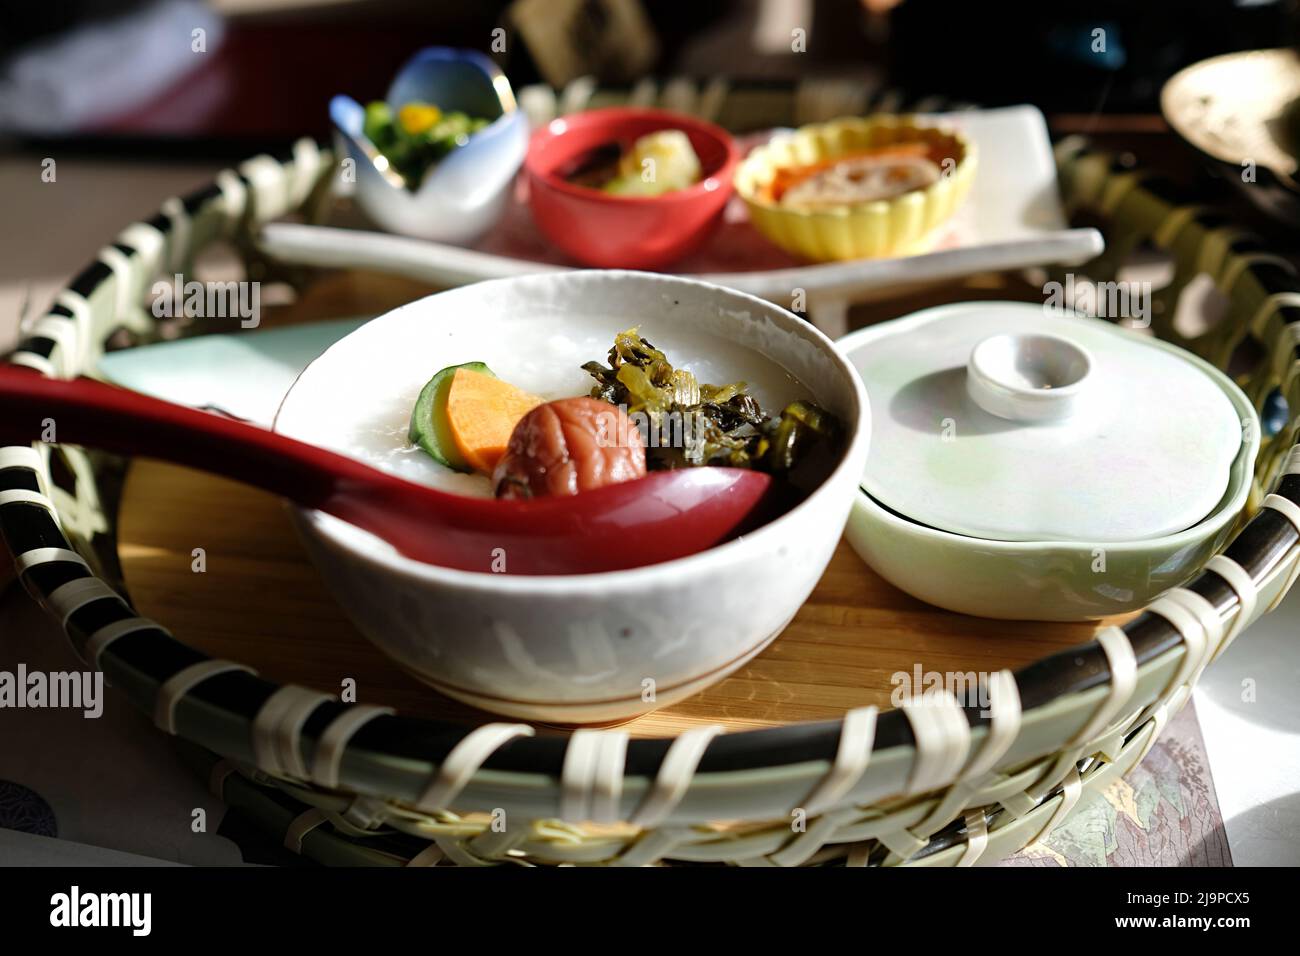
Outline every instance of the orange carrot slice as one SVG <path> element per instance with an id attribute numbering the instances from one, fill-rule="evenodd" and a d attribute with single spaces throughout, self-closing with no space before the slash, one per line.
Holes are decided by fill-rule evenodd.
<path id="1" fill-rule="evenodd" d="M 543 400 L 489 374 L 459 367 L 454 373 L 447 397 L 446 415 L 453 442 L 468 465 L 477 471 L 490 474 L 504 453 L 514 427 L 524 415 L 540 404 Z"/>

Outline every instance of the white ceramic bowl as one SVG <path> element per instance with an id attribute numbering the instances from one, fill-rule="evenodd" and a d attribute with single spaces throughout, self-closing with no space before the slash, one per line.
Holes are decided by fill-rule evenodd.
<path id="1" fill-rule="evenodd" d="M 492 60 L 477 51 L 434 47 L 419 51 L 405 64 L 394 79 L 385 98 L 394 111 L 411 100 L 433 103 L 446 110 L 458 109 L 493 121 L 429 170 L 414 192 L 392 184 L 374 165 L 363 134 L 365 107 L 345 95 L 333 97 L 329 109 L 335 129 L 336 151 L 354 162 L 356 199 L 369 216 L 386 231 L 440 242 L 469 243 L 487 231 L 500 217 L 528 147 L 529 133 L 527 118 L 518 107 L 507 78 Z"/>
<path id="2" fill-rule="evenodd" d="M 1136 540 L 1105 541 L 991 540 L 937 529 L 901 516 L 859 488 L 846 530 L 849 543 L 878 574 L 905 592 L 936 606 L 981 617 L 1035 620 L 1091 620 L 1141 609 L 1165 591 L 1183 583 L 1224 545 L 1248 499 L 1260 436 L 1259 420 L 1249 400 L 1227 376 L 1197 357 L 1158 339 L 1149 339 L 1150 347 L 1173 353 L 1199 369 L 1226 393 L 1242 425 L 1242 443 L 1230 466 L 1226 491 L 1210 513 L 1189 527 L 1173 533 Z M 988 303 L 962 304 L 933 308 L 852 333 L 837 342 L 850 361 L 865 355 L 882 336 L 905 334 L 910 327 L 939 319 L 960 322 L 962 314 L 988 307 Z M 1032 310 L 1036 307 L 1016 303 L 1014 308 Z"/>
<path id="3" fill-rule="evenodd" d="M 451 570 L 409 560 L 373 536 L 320 512 L 294 511 L 306 547 L 331 590 L 365 635 L 403 666 L 441 692 L 486 710 L 526 719 L 565 723 L 602 723 L 628 719 L 688 696 L 742 666 L 780 633 L 817 583 L 839 539 L 865 464 L 868 441 L 865 389 L 849 364 L 824 335 L 789 312 L 760 299 L 702 282 L 635 272 L 589 271 L 489 281 L 430 296 L 380 317 L 341 340 L 307 368 L 284 400 L 274 428 L 299 439 L 347 453 L 349 424 L 362 409 L 410 402 L 437 368 L 474 359 L 504 358 L 521 320 L 536 321 L 552 332 L 599 326 L 604 342 L 634 324 L 673 358 L 666 336 L 707 334 L 754 350 L 748 362 L 782 370 L 806 386 L 815 400 L 840 417 L 849 436 L 842 460 L 824 484 L 792 511 L 740 539 L 683 559 L 626 571 L 574 576 L 512 576 Z M 764 408 L 793 398 L 794 394 L 764 399 Z M 609 345 L 589 357 L 603 360 Z"/>

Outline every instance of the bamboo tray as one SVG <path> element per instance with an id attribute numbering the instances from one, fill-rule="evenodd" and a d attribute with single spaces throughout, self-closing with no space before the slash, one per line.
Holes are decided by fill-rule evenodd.
<path id="1" fill-rule="evenodd" d="M 193 759 L 227 801 L 249 810 L 294 851 L 325 863 L 426 864 L 727 862 L 748 865 L 967 865 L 1012 853 L 1062 821 L 1083 798 L 1141 759 L 1213 657 L 1286 593 L 1300 568 L 1300 418 L 1285 411 L 1300 409 L 1300 282 L 1293 268 L 1216 213 L 1202 209 L 1159 180 L 1075 141 L 1057 146 L 1058 172 L 1071 216 L 1096 221 L 1107 234 L 1107 252 L 1078 271 L 1096 280 L 1113 280 L 1127 255 L 1145 242 L 1168 252 L 1177 263 L 1173 282 L 1155 294 L 1153 331 L 1232 371 L 1271 427 L 1262 444 L 1251 503 L 1233 542 L 1203 572 L 1131 620 L 1100 627 L 975 621 L 929 608 L 885 586 L 842 546 L 809 603 L 777 642 L 737 674 L 703 694 L 619 728 L 577 731 L 504 725 L 446 702 L 394 669 L 350 628 L 305 565 L 277 502 L 242 488 L 149 462 L 123 463 L 82 449 L 48 445 L 0 448 L 0 532 L 25 587 L 63 623 L 75 650 L 166 731 L 188 741 Z M 304 141 L 287 158 L 257 157 L 119 235 L 34 324 L 10 361 L 54 377 L 92 373 L 104 342 L 129 345 L 157 340 L 162 330 L 139 304 L 155 275 L 190 272 L 195 252 L 222 238 L 242 250 L 250 279 L 288 279 L 303 291 L 300 319 L 377 307 L 394 287 L 360 276 L 351 287 L 262 257 L 255 241 L 262 224 L 299 212 L 310 218 L 328 191 L 334 157 Z M 919 665 L 923 671 L 979 672 L 990 695 L 988 712 L 945 694 L 891 708 L 892 677 Z M 1226 318 L 1199 336 L 1173 324 L 1180 295 L 1197 276 L 1207 275 L 1230 304 Z M 358 705 L 337 698 L 345 678 L 357 681 Z M 205 548 L 205 573 L 193 572 L 194 548 Z"/>

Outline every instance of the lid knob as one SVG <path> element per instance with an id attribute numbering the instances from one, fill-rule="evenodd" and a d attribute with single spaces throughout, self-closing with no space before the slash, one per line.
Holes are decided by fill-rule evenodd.
<path id="1" fill-rule="evenodd" d="M 1038 333 L 1003 333 L 986 338 L 975 344 L 967 364 L 966 388 L 969 396 L 985 411 L 1005 419 L 1024 422 L 1042 422 L 1063 419 L 1074 413 L 1092 367 L 1092 360 L 1086 349 L 1062 337 Z"/>

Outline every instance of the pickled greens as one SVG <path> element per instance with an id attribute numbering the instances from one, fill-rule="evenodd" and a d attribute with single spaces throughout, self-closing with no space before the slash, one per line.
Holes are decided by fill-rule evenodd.
<path id="1" fill-rule="evenodd" d="M 618 334 L 607 356 L 608 365 L 593 360 L 581 366 L 595 381 L 590 396 L 624 408 L 645 437 L 647 469 L 656 470 L 707 465 L 747 468 L 788 476 L 793 484 L 811 491 L 835 464 L 842 441 L 842 426 L 835 416 L 810 401 L 792 401 L 774 418 L 767 415 L 742 381 L 719 385 L 698 382 L 690 370 L 675 368 L 664 354 L 633 328 Z"/>

